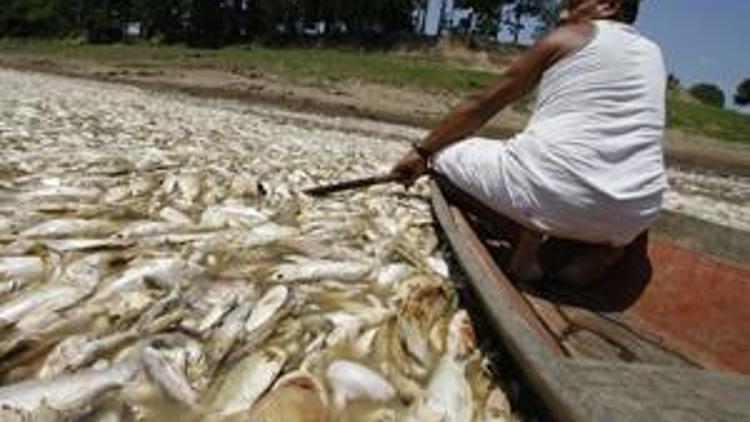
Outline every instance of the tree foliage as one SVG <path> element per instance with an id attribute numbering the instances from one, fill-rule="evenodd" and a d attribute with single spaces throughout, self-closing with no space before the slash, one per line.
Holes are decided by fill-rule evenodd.
<path id="1" fill-rule="evenodd" d="M 726 100 L 724 92 L 717 85 L 709 83 L 700 83 L 690 87 L 689 93 L 696 99 L 705 104 L 721 108 L 723 108 Z"/>
<path id="2" fill-rule="evenodd" d="M 734 96 L 734 100 L 737 105 L 742 106 L 746 106 L 750 105 L 750 78 L 746 79 L 738 85 L 736 94 Z"/>
<path id="3" fill-rule="evenodd" d="M 340 38 L 358 42 L 381 41 L 390 37 L 414 31 L 414 10 L 427 7 L 428 0 L 149 0 L 0 0 L 0 36 L 25 37 L 84 37 L 93 42 L 110 42 L 122 39 L 126 25 L 137 21 L 140 26 L 143 37 L 166 42 L 187 42 L 193 45 L 214 46 L 247 40 L 257 37 L 295 38 L 316 37 Z M 494 37 L 503 26 L 518 38 L 520 33 L 530 21 L 545 23 L 549 26 L 554 14 L 549 11 L 559 3 L 555 0 L 456 0 L 456 6 L 471 8 L 473 15 L 472 33 Z"/>
<path id="4" fill-rule="evenodd" d="M 667 86 L 669 90 L 678 90 L 682 88 L 682 84 L 680 79 L 679 78 L 679 77 L 672 73 L 668 74 L 667 82 Z"/>

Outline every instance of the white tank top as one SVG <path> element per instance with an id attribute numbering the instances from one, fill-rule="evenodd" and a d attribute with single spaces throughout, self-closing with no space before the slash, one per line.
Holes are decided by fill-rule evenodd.
<path id="1" fill-rule="evenodd" d="M 667 186 L 662 143 L 665 124 L 665 104 L 666 72 L 661 52 L 658 46 L 638 33 L 634 27 L 613 21 L 595 20 L 595 32 L 591 40 L 579 50 L 563 58 L 545 72 L 540 83 L 536 106 L 527 128 L 509 143 L 506 161 L 506 177 L 513 180 L 516 188 L 511 194 L 533 204 L 548 208 L 548 216 L 540 215 L 542 227 L 546 218 L 552 226 L 563 212 L 574 212 L 578 215 L 569 219 L 600 219 L 602 223 L 619 218 L 647 218 L 657 213 L 661 207 L 662 195 Z"/>

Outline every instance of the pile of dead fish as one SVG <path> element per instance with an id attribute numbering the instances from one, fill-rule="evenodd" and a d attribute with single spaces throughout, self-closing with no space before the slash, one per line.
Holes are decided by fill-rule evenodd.
<path id="1" fill-rule="evenodd" d="M 312 199 L 297 192 L 314 184 L 380 171 L 404 148 L 379 144 L 366 137 L 322 128 L 293 116 L 189 101 L 106 85 L 2 71 L 0 141 L 4 157 L 0 167 L 0 421 L 44 420 L 139 421 L 187 420 L 288 421 L 500 421 L 513 419 L 504 393 L 490 382 L 466 312 L 458 309 L 432 223 L 424 191 L 406 194 L 399 188 L 381 188 L 324 199 Z"/>

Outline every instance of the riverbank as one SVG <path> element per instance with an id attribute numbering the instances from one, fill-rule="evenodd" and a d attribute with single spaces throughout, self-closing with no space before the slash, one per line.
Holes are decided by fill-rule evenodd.
<path id="1" fill-rule="evenodd" d="M 431 127 L 466 94 L 492 81 L 512 55 L 510 51 L 491 55 L 474 52 L 371 52 L 313 49 L 271 49 L 260 47 L 235 47 L 219 50 L 198 50 L 177 46 L 124 45 L 106 46 L 79 45 L 65 42 L 19 42 L 1 41 L 0 46 L 0 66 L 91 79 L 125 83 L 153 90 L 181 92 L 199 96 L 237 99 L 245 102 L 278 105 L 295 110 L 316 112 L 336 116 L 362 117 L 424 128 Z M 667 134 L 667 154 L 670 165 L 724 174 L 749 176 L 750 170 L 750 117 L 727 111 L 711 109 L 673 94 L 670 99 L 670 119 L 673 123 Z M 489 123 L 482 133 L 496 137 L 506 137 L 524 128 L 531 102 L 527 100 L 504 111 Z"/>

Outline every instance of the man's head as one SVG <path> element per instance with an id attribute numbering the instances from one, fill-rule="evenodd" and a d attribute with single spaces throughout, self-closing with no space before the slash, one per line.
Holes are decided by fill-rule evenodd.
<path id="1" fill-rule="evenodd" d="M 569 22 L 596 19 L 610 19 L 619 21 L 630 24 L 634 23 L 638 15 L 640 0 L 564 0 L 560 18 L 564 22 Z"/>

